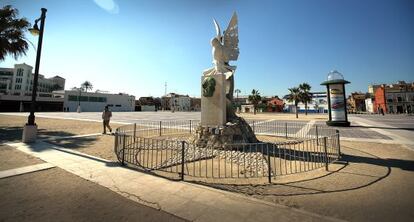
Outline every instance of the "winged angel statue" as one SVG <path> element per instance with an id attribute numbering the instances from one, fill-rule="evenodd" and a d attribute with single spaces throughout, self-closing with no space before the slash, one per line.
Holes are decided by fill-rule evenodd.
<path id="1" fill-rule="evenodd" d="M 215 25 L 216 31 L 216 36 L 211 40 L 213 60 L 214 67 L 206 70 L 203 72 L 204 76 L 208 76 L 218 74 L 226 74 L 226 86 L 227 108 L 227 119 L 231 119 L 234 115 L 233 107 L 232 107 L 234 84 L 234 73 L 236 69 L 236 66 L 231 66 L 228 61 L 237 61 L 239 54 L 238 41 L 239 43 L 238 34 L 238 20 L 237 15 L 235 11 L 232 17 L 226 30 L 221 34 L 220 26 L 215 19 L 213 20 Z"/>

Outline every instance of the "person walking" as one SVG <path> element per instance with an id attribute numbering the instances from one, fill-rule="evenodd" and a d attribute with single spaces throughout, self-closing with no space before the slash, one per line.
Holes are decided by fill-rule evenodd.
<path id="1" fill-rule="evenodd" d="M 103 134 L 106 134 L 106 128 L 108 128 L 111 133 L 112 131 L 112 129 L 109 124 L 110 120 L 110 119 L 112 116 L 112 112 L 110 111 L 109 110 L 108 106 L 105 106 L 105 108 L 102 114 L 103 124 Z"/>

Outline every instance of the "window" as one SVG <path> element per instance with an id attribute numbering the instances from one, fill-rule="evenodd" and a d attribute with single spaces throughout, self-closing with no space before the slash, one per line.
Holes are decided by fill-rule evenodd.
<path id="1" fill-rule="evenodd" d="M 98 97 L 89 97 L 89 101 L 92 102 L 98 102 Z"/>
<path id="2" fill-rule="evenodd" d="M 98 97 L 98 102 L 107 102 L 107 98 L 105 97 Z"/>
<path id="3" fill-rule="evenodd" d="M 397 97 L 398 102 L 402 102 L 402 97 Z"/>
<path id="4" fill-rule="evenodd" d="M 69 95 L 68 97 L 68 101 L 78 101 L 77 96 L 73 95 Z"/>
<path id="5" fill-rule="evenodd" d="M 96 97 L 80 96 L 80 101 L 87 102 L 106 102 L 106 98 L 104 97 Z M 68 97 L 68 101 L 78 101 L 78 96 L 74 95 L 69 95 Z"/>
<path id="6" fill-rule="evenodd" d="M 88 97 L 86 96 L 80 96 L 80 101 L 88 101 Z"/>
<path id="7" fill-rule="evenodd" d="M 18 69 L 17 70 L 17 76 L 22 76 L 23 74 L 23 72 L 24 70 L 20 68 Z"/>

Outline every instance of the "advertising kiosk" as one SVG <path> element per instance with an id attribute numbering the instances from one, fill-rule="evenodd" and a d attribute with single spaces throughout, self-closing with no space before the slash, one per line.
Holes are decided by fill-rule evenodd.
<path id="1" fill-rule="evenodd" d="M 350 122 L 348 121 L 347 110 L 347 103 L 345 91 L 345 85 L 351 82 L 344 80 L 343 75 L 335 70 L 329 73 L 328 76 L 327 81 L 322 82 L 321 85 L 326 85 L 327 91 L 328 107 L 329 119 L 326 123 L 330 126 L 350 126 Z"/>

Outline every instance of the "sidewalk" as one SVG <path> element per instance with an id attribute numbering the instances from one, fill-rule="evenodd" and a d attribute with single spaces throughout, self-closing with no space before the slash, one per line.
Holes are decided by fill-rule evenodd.
<path id="1" fill-rule="evenodd" d="M 136 202 L 170 213 L 190 221 L 215 221 L 219 219 L 223 221 L 339 221 L 339 220 L 311 213 L 301 210 L 295 209 L 258 200 L 244 196 L 184 182 L 176 182 L 120 167 L 118 163 L 111 162 L 103 159 L 49 144 L 45 142 L 38 142 L 33 144 L 15 143 L 7 145 L 15 147 L 19 150 L 31 155 L 35 156 L 47 162 L 87 180 L 94 182 Z"/>

